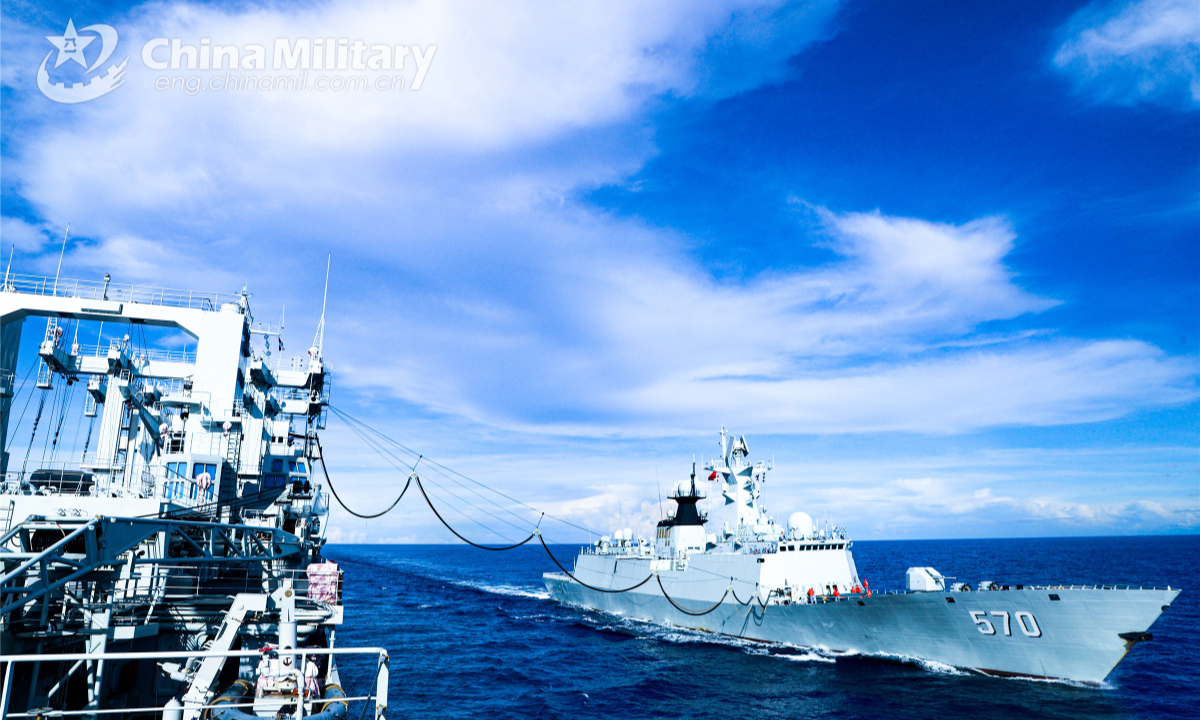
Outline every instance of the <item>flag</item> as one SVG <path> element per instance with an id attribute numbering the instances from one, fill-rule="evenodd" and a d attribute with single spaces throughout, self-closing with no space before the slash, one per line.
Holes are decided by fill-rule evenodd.
<path id="1" fill-rule="evenodd" d="M 712 481 L 716 479 L 718 473 L 714 470 L 710 475 L 708 479 L 710 481 Z"/>

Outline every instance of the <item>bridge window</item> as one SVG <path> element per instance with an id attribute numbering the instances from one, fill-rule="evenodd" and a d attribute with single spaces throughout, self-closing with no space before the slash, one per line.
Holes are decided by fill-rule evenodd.
<path id="1" fill-rule="evenodd" d="M 271 468 L 272 472 L 281 472 L 283 468 L 283 461 L 280 459 L 273 459 Z"/>

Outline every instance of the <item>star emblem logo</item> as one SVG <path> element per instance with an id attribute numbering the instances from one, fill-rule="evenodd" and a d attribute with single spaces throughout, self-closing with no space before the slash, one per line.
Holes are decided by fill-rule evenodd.
<path id="1" fill-rule="evenodd" d="M 53 50 L 48 53 L 38 69 L 37 80 L 39 90 L 49 99 L 56 102 L 70 104 L 88 101 L 106 94 L 123 84 L 128 58 L 118 64 L 110 65 L 104 75 L 97 74 L 98 69 L 110 58 L 118 43 L 117 31 L 107 24 L 93 24 L 81 28 L 84 35 L 80 35 L 70 18 L 62 36 L 44 36 L 58 50 L 53 69 L 57 69 L 69 61 L 73 61 L 83 67 L 83 72 L 75 71 L 73 76 L 69 68 L 57 74 L 60 78 L 52 79 L 47 69 L 51 57 L 56 54 Z M 98 37 L 102 40 L 99 52 L 90 67 L 84 51 Z M 91 51 L 96 54 L 94 45 Z"/>
<path id="2" fill-rule="evenodd" d="M 87 63 L 83 50 L 94 40 L 96 36 L 79 36 L 73 24 L 73 19 L 69 19 L 65 32 L 62 36 L 45 36 L 59 51 L 54 67 L 57 68 L 69 60 L 73 60 L 86 69 Z"/>

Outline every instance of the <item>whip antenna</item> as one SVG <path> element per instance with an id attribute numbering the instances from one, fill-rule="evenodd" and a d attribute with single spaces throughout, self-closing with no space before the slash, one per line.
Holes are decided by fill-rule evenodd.
<path id="1" fill-rule="evenodd" d="M 331 265 L 331 252 L 327 257 L 327 268 L 323 301 L 322 306 L 322 313 L 313 345 L 317 351 L 317 355 L 320 356 L 323 349 L 323 338 L 328 290 L 330 263 Z"/>

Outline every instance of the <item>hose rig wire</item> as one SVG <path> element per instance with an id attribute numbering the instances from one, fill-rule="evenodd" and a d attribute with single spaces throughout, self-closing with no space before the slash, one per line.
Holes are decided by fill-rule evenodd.
<path id="1" fill-rule="evenodd" d="M 679 605 L 667 592 L 657 571 L 653 571 L 643 580 L 627 588 L 616 589 L 594 586 L 579 579 L 554 556 L 540 530 L 542 520 L 549 517 L 566 525 L 594 534 L 592 530 L 546 513 L 427 458 L 387 436 L 363 422 L 330 405 L 331 410 L 348 424 L 352 431 L 397 469 L 402 469 L 395 463 L 400 459 L 381 445 L 389 445 L 416 459 L 404 488 L 395 501 L 384 511 L 370 515 L 359 513 L 349 508 L 340 498 L 329 479 L 320 443 L 316 441 L 324 475 L 334 497 L 343 509 L 355 516 L 367 519 L 380 517 L 394 508 L 414 481 L 424 500 L 438 520 L 457 538 L 467 544 L 486 551 L 505 551 L 524 546 L 536 536 L 549 559 L 572 581 L 593 591 L 609 594 L 619 594 L 632 591 L 655 579 L 664 597 L 678 611 L 690 616 L 703 616 L 716 611 L 732 593 L 735 601 L 742 606 L 758 603 L 765 611 L 766 605 L 756 593 L 743 603 L 737 596 L 731 583 L 715 604 L 703 610 L 693 610 Z M 516 504 L 541 514 L 532 532 L 521 541 L 502 546 L 484 545 L 470 540 L 452 526 L 434 504 L 415 466 L 423 459 L 438 474 L 463 487 L 467 487 L 450 476 L 456 476 Z M 528 521 L 475 490 L 466 488 L 473 493 L 524 522 Z M 514 527 L 511 523 L 459 497 L 470 506 Z"/>
<path id="2" fill-rule="evenodd" d="M 391 511 L 400 501 L 404 496 L 413 479 L 417 477 L 415 471 L 409 476 L 401 492 L 393 503 L 384 510 L 378 513 L 372 514 L 363 514 L 355 511 L 347 506 L 337 493 L 332 483 L 324 461 L 324 453 L 318 438 L 314 437 L 317 447 L 322 469 L 326 482 L 335 498 L 342 507 L 344 509 L 351 514 L 362 519 L 372 519 L 380 517 Z M 418 477 L 418 487 L 420 484 Z"/>
<path id="3" fill-rule="evenodd" d="M 691 616 L 702 616 L 713 612 L 719 608 L 731 591 L 731 586 L 726 588 L 725 592 L 717 602 L 707 609 L 700 611 L 693 611 L 681 606 L 672 599 L 666 591 L 662 583 L 661 577 L 659 577 L 655 574 L 658 580 L 658 584 L 664 596 L 672 606 L 682 613 Z"/>
<path id="4" fill-rule="evenodd" d="M 539 515 L 593 535 L 601 535 L 597 531 L 577 524 L 568 520 L 540 510 L 463 474 L 426 457 L 424 462 L 434 468 L 436 473 L 445 477 L 455 476 Z M 395 447 L 413 457 L 423 457 L 414 450 L 389 437 L 380 431 L 340 409 L 330 405 L 330 410 L 353 428 L 357 426 L 376 437 L 382 442 Z M 489 501 L 530 525 L 535 524 L 490 500 Z"/>
<path id="5" fill-rule="evenodd" d="M 549 549 L 543 537 L 539 535 L 539 539 L 545 551 L 550 558 L 559 569 L 570 578 L 577 583 L 587 588 L 598 592 L 612 594 L 618 594 L 631 591 L 647 583 L 653 578 L 657 576 L 657 572 L 653 571 L 647 578 L 633 586 L 622 589 L 606 589 L 590 585 L 580 580 L 558 561 Z"/>
<path id="6" fill-rule="evenodd" d="M 477 548 L 490 551 L 501 551 L 514 549 L 526 544 L 536 536 L 540 536 L 540 530 L 536 528 L 529 536 L 517 543 L 505 546 L 488 546 L 475 543 L 458 532 L 446 521 L 433 504 L 425 490 L 419 476 L 415 473 L 410 477 L 416 479 L 417 486 L 429 507 L 447 529 L 462 541 Z"/>

